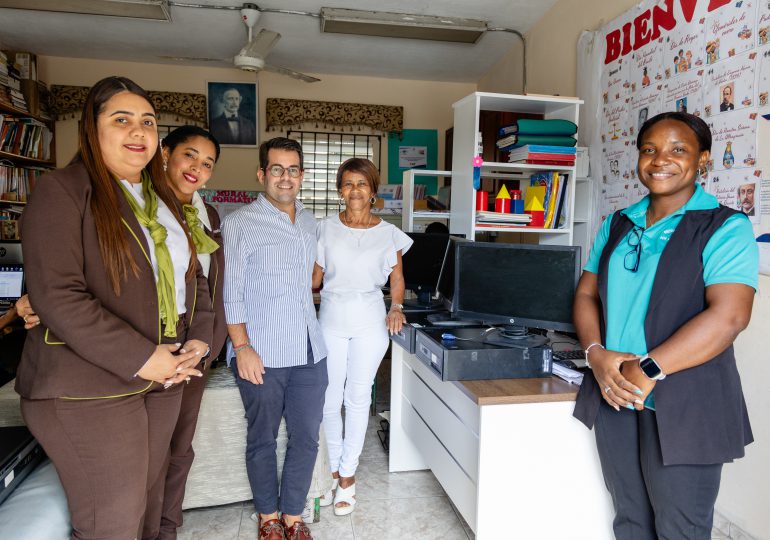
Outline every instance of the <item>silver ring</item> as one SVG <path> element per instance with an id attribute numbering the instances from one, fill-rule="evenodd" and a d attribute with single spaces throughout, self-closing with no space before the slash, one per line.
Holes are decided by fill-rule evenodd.
<path id="1" fill-rule="evenodd" d="M 604 390 L 605 393 L 609 393 L 611 389 L 611 388 L 609 385 L 605 387 Z"/>
<path id="2" fill-rule="evenodd" d="M 22 317 L 26 325 L 27 321 L 27 317 L 29 316 L 25 316 L 23 317 Z"/>

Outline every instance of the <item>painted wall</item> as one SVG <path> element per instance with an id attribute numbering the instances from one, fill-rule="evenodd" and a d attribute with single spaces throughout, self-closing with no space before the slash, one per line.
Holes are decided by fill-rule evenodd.
<path id="1" fill-rule="evenodd" d="M 574 96 L 576 91 L 577 40 L 583 30 L 594 30 L 621 14 L 636 4 L 639 0 L 560 0 L 538 21 L 532 26 L 526 35 L 527 43 L 527 92 L 567 96 Z M 515 43 L 507 53 L 478 83 L 479 91 L 518 93 L 523 92 L 521 70 L 521 43 Z"/>
<path id="2" fill-rule="evenodd" d="M 448 83 L 379 78 L 320 75 L 321 82 L 309 84 L 276 74 L 263 72 L 257 76 L 260 108 L 260 140 L 284 134 L 280 132 L 265 132 L 264 102 L 266 98 L 272 97 L 395 105 L 404 106 L 404 127 L 416 129 L 437 129 L 439 134 L 438 163 L 443 166 L 444 154 L 444 131 L 453 124 L 452 103 L 476 90 L 476 85 L 468 83 Z M 38 57 L 40 78 L 50 84 L 78 85 L 87 86 L 106 76 L 118 74 L 129 77 L 148 90 L 191 92 L 206 94 L 206 81 L 253 82 L 255 76 L 235 69 L 175 66 L 166 64 L 132 63 L 56 57 Z M 208 187 L 215 189 L 257 189 L 258 152 L 256 148 L 225 148 Z M 76 151 L 77 118 L 56 123 L 57 164 L 61 167 L 68 162 Z M 387 179 L 387 141 L 383 137 L 382 176 Z"/>

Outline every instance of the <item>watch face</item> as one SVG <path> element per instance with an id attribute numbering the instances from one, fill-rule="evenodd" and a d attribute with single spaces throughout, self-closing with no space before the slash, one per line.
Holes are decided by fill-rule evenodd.
<path id="1" fill-rule="evenodd" d="M 660 376 L 661 372 L 660 368 L 654 360 L 653 358 L 648 357 L 640 361 L 640 366 L 645 375 L 650 379 L 654 379 Z"/>

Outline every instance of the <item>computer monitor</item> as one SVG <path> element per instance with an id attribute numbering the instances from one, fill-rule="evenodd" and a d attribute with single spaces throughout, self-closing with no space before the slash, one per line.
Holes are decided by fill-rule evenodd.
<path id="1" fill-rule="evenodd" d="M 574 331 L 572 311 L 575 290 L 580 274 L 580 246 L 556 246 L 475 242 L 456 243 L 455 309 L 457 317 L 479 319 L 490 324 L 501 324 L 510 327 L 510 335 L 526 335 L 526 326 L 549 330 Z"/>
<path id="2" fill-rule="evenodd" d="M 408 251 L 402 257 L 403 272 L 406 288 L 412 290 L 418 297 L 417 302 L 405 302 L 405 304 L 414 307 L 421 306 L 426 307 L 431 305 L 431 300 L 439 285 L 439 280 L 449 244 L 449 235 L 441 234 L 415 233 L 407 233 L 414 243 Z"/>
<path id="3" fill-rule="evenodd" d="M 4 311 L 14 303 L 22 296 L 24 287 L 24 279 L 23 266 L 19 264 L 4 264 L 0 266 L 0 311 Z"/>
<path id="4" fill-rule="evenodd" d="M 467 242 L 464 237 L 452 235 L 450 240 L 438 285 L 438 289 L 444 308 L 449 311 L 453 311 L 453 304 L 455 281 L 455 270 L 456 244 L 459 242 Z"/>

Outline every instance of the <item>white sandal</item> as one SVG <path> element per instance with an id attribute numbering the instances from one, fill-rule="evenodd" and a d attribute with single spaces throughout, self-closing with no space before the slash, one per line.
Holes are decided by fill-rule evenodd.
<path id="1" fill-rule="evenodd" d="M 354 510 L 356 502 L 355 495 L 355 482 L 346 488 L 339 486 L 336 490 L 334 500 L 334 514 L 337 516 L 343 516 L 351 514 Z M 349 506 L 338 507 L 337 503 L 347 503 Z"/>
<path id="2" fill-rule="evenodd" d="M 320 497 L 319 503 L 321 507 L 327 507 L 333 503 L 334 493 L 338 486 L 339 478 L 333 478 L 332 488 L 328 490 L 325 494 Z"/>

